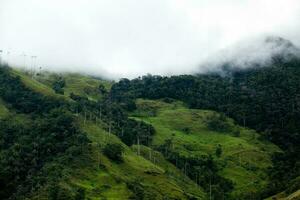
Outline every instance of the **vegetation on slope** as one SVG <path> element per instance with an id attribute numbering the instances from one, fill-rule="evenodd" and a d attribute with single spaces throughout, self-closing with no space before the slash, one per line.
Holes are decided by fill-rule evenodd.
<path id="1" fill-rule="evenodd" d="M 138 155 L 117 137 L 121 124 L 130 139 L 130 132 L 136 126 L 143 128 L 143 124 L 127 118 L 119 106 L 109 106 L 110 102 L 106 98 L 100 102 L 91 101 L 84 97 L 73 95 L 73 101 L 65 101 L 56 94 L 39 93 L 33 88 L 38 88 L 34 83 L 40 84 L 23 74 L 21 78 L 8 68 L 1 68 L 0 75 L 1 86 L 0 93 L 5 102 L 1 104 L 1 113 L 4 117 L 0 121 L 0 160 L 1 198 L 6 199 L 62 199 L 160 199 L 205 199 L 205 194 L 198 186 L 173 167 L 169 169 L 157 165 Z M 104 149 L 113 145 L 121 146 L 121 159 L 116 160 L 114 156 L 108 156 Z M 97 105 L 102 105 L 102 118 L 96 118 L 99 114 Z M 123 140 L 132 143 L 132 139 L 128 140 L 124 133 Z M 116 110 L 109 113 L 109 109 Z M 7 103 L 9 109 L 5 108 Z"/>
<path id="2" fill-rule="evenodd" d="M 299 75 L 298 60 L 287 61 L 277 60 L 272 67 L 247 70 L 232 70 L 224 77 L 213 75 L 163 77 L 150 75 L 131 81 L 124 79 L 113 85 L 109 92 L 110 84 L 90 77 L 71 74 L 56 75 L 52 74 L 31 77 L 19 71 L 1 67 L 0 76 L 0 104 L 1 146 L 1 161 L 0 178 L 9 184 L 2 187 L 1 191 L 5 198 L 15 199 L 29 197 L 33 199 L 110 199 L 121 197 L 125 199 L 161 199 L 165 197 L 176 199 L 205 199 L 204 190 L 209 198 L 258 199 L 285 190 L 285 196 L 297 194 L 299 170 L 299 125 L 297 121 L 299 113 L 298 97 L 299 89 L 298 79 Z M 274 145 L 261 140 L 261 136 L 279 145 L 285 152 L 281 153 Z M 153 99 L 165 98 L 163 101 L 135 100 L 139 97 Z M 187 106 L 191 108 L 211 109 L 222 113 L 205 110 L 188 109 Z M 241 125 L 239 126 L 225 116 L 230 116 Z M 252 130 L 244 127 L 250 127 L 260 131 L 261 135 Z M 26 166 L 20 171 L 16 170 L 22 165 Z M 12 161 L 8 155 L 14 155 Z M 260 193 L 268 188 L 264 195 Z M 173 99 L 182 100 L 184 104 Z M 56 153 L 50 155 L 49 150 Z"/>
<path id="3" fill-rule="evenodd" d="M 26 87 L 33 91 L 44 95 L 50 97 L 63 98 L 63 96 L 55 93 L 55 91 L 46 85 L 38 81 L 25 72 L 21 70 L 15 69 L 10 69 L 11 75 L 15 76 L 13 77 L 18 77 Z"/>
<path id="4" fill-rule="evenodd" d="M 151 145 L 156 149 L 160 149 L 168 159 L 181 169 L 187 174 L 191 174 L 195 182 L 205 186 L 206 183 L 201 183 L 200 174 L 203 174 L 205 170 L 200 170 L 198 178 L 193 171 L 193 164 L 188 162 L 189 166 L 187 168 L 179 162 L 184 158 L 186 160 L 197 158 L 207 155 L 211 155 L 218 169 L 217 172 L 222 176 L 232 181 L 234 188 L 230 196 L 234 199 L 241 198 L 249 199 L 254 197 L 259 194 L 268 183 L 266 171 L 271 165 L 271 155 L 275 152 L 280 151 L 277 147 L 265 141 L 261 141 L 258 134 L 255 131 L 240 127 L 234 124 L 232 120 L 225 118 L 221 122 L 228 124 L 228 126 L 211 126 L 212 117 L 218 117 L 217 114 L 211 111 L 188 109 L 181 102 L 166 103 L 162 101 L 143 100 L 139 99 L 137 102 L 137 110 L 132 113 L 132 116 L 141 120 L 154 126 L 156 133 L 153 137 Z M 219 199 L 215 193 L 223 190 L 214 191 L 212 195 L 215 199 Z M 222 131 L 218 128 L 223 127 Z"/>
<path id="5" fill-rule="evenodd" d="M 1 119 L 8 115 L 9 113 L 9 111 L 2 100 L 0 98 L 0 119 Z"/>
<path id="6" fill-rule="evenodd" d="M 109 90 L 112 84 L 111 82 L 102 80 L 98 78 L 96 78 L 86 75 L 71 73 L 64 73 L 58 74 L 47 72 L 37 74 L 36 78 L 39 82 L 44 84 L 61 94 L 68 97 L 72 94 L 78 95 L 82 97 L 85 97 L 91 100 L 96 101 L 101 99 Z"/>
<path id="7" fill-rule="evenodd" d="M 74 184 L 78 184 L 85 189 L 87 196 L 93 199 L 105 198 L 110 199 L 166 199 L 187 199 L 192 197 L 202 199 L 204 198 L 204 193 L 190 180 L 185 181 L 185 184 L 178 184 L 174 178 L 167 173 L 165 168 L 154 164 L 139 156 L 127 146 L 116 136 L 105 131 L 97 125 L 89 120 L 85 125 L 83 123 L 82 126 L 83 130 L 87 133 L 88 137 L 92 142 L 92 153 L 91 155 L 93 162 L 88 165 L 84 165 L 78 170 L 78 174 L 72 180 Z M 120 144 L 124 149 L 121 163 L 117 161 L 109 159 L 103 152 L 103 149 L 109 144 Z M 184 175 L 173 168 L 172 173 L 178 175 L 182 181 L 184 179 Z"/>
<path id="8" fill-rule="evenodd" d="M 11 69 L 6 67 L 0 67 L 0 95 L 12 112 L 0 120 L 0 164 L 0 179 L 1 187 L 0 196 L 4 199 L 24 199 L 29 196 L 33 192 L 39 189 L 40 186 L 50 182 L 55 183 L 61 176 L 50 172 L 62 168 L 67 168 L 72 160 L 79 159 L 84 148 L 79 148 L 87 145 L 88 141 L 86 136 L 78 128 L 78 124 L 73 116 L 67 109 L 68 104 L 59 99 L 52 97 L 47 97 L 28 88 L 24 85 L 20 78 L 15 76 Z M 79 156 L 74 157 L 75 153 Z"/>
<path id="9" fill-rule="evenodd" d="M 300 72 L 300 62 L 298 57 L 292 57 L 287 60 L 278 55 L 273 58 L 273 62 L 267 66 L 255 66 L 249 69 L 232 69 L 228 66 L 224 66 L 224 76 L 216 74 L 207 74 L 195 76 L 187 75 L 167 77 L 155 76 L 150 75 L 137 78 L 132 80 L 124 79 L 113 85 L 111 92 L 114 100 L 123 104 L 132 104 L 133 99 L 140 98 L 156 99 L 165 98 L 171 98 L 183 101 L 191 108 L 206 109 L 213 110 L 223 113 L 237 121 L 240 125 L 252 128 L 258 131 L 268 140 L 275 143 L 283 149 L 283 152 L 272 155 L 273 166 L 269 173 L 272 178 L 265 195 L 269 196 L 286 188 L 292 180 L 300 175 L 299 160 L 300 124 L 298 121 L 300 114 L 299 98 L 300 90 L 300 84 L 299 80 Z"/>

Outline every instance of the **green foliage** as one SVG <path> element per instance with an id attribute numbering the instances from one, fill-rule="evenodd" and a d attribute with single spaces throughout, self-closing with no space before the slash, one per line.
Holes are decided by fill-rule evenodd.
<path id="1" fill-rule="evenodd" d="M 222 178 L 224 178 L 233 184 L 233 189 L 227 191 L 219 190 L 218 198 L 224 194 L 226 198 L 233 199 L 242 199 L 243 194 L 253 195 L 261 191 L 267 185 L 266 174 L 266 170 L 272 165 L 270 155 L 274 152 L 278 151 L 277 147 L 263 140 L 260 140 L 255 131 L 243 128 L 235 124 L 233 120 L 226 118 L 225 122 L 229 123 L 231 128 L 229 132 L 225 132 L 211 131 L 207 126 L 208 118 L 213 115 L 213 111 L 190 109 L 186 108 L 181 102 L 175 102 L 170 104 L 157 100 L 149 100 L 137 99 L 138 110 L 133 112 L 134 118 L 142 120 L 152 125 L 155 129 L 156 133 L 153 137 L 151 145 L 164 154 L 164 156 L 184 173 L 186 167 L 186 174 L 191 174 L 191 171 L 195 171 L 190 177 L 195 183 L 202 184 L 199 179 L 202 179 L 191 166 L 197 167 L 198 163 L 193 160 L 211 155 L 214 165 L 218 168 L 213 172 L 221 177 L 216 179 L 215 184 L 225 188 Z M 139 112 L 140 104 L 142 110 L 145 110 L 147 105 L 151 107 L 155 105 L 157 112 L 157 116 L 144 115 L 143 112 Z M 215 155 L 218 144 L 222 145 L 222 154 L 218 159 Z M 240 136 L 236 137 L 232 134 L 231 130 L 240 130 Z M 186 134 L 183 128 L 189 128 L 190 133 Z M 137 116 L 138 112 L 143 115 Z M 220 181 L 221 186 L 216 181 Z M 206 192 L 210 189 L 206 187 Z M 148 158 L 149 153 L 145 154 Z M 185 168 L 185 161 L 187 164 Z M 257 199 L 261 198 L 260 195 Z M 210 180 L 206 178 L 206 181 Z"/>
<path id="2" fill-rule="evenodd" d="M 82 188 L 78 188 L 76 192 L 76 194 L 74 200 L 85 200 L 85 190 Z"/>
<path id="3" fill-rule="evenodd" d="M 68 105 L 64 102 L 51 97 L 46 97 L 25 87 L 18 77 L 12 76 L 9 68 L 0 67 L 0 96 L 5 102 L 10 104 L 11 108 L 21 113 L 16 115 L 8 115 L 0 121 L 0 196 L 3 198 L 13 198 L 26 197 L 31 190 L 37 190 L 41 185 L 46 184 L 49 179 L 60 179 L 60 176 L 56 174 L 51 175 L 44 167 L 51 163 L 55 163 L 63 165 L 67 165 L 80 156 L 83 148 L 89 142 L 85 135 L 80 130 L 74 117 L 67 109 Z M 63 191 L 57 199 L 61 199 L 67 194 Z M 76 158 L 71 152 L 77 152 Z M 27 114 L 25 118 L 23 114 Z"/>
<path id="4" fill-rule="evenodd" d="M 158 199 L 158 200 L 166 198 L 173 199 L 183 199 L 187 200 L 187 194 L 193 195 L 199 199 L 204 199 L 205 195 L 202 189 L 198 187 L 192 181 L 188 179 L 170 163 L 165 160 L 162 155 L 158 156 L 159 153 L 152 150 L 152 154 L 149 158 L 149 148 L 139 144 L 141 156 L 136 155 L 137 149 L 137 145 L 133 145 L 132 148 L 128 148 L 126 145 L 122 144 L 125 149 L 123 155 L 123 163 L 118 163 L 106 158 L 106 156 L 101 154 L 99 158 L 100 158 L 101 167 L 99 171 L 90 170 L 89 172 L 84 171 L 78 174 L 78 184 L 86 189 L 86 195 L 92 199 L 100 199 L 97 195 L 98 188 L 100 188 L 104 199 L 104 195 L 108 199 L 118 199 L 122 196 L 122 199 L 129 199 L 130 195 L 134 200 L 134 192 L 129 189 L 127 185 L 137 180 L 138 181 L 144 194 L 144 199 Z M 88 121 L 85 126 L 84 130 L 93 142 L 96 152 L 100 152 L 97 146 L 105 147 L 109 143 L 122 143 L 116 135 L 112 134 L 108 137 L 108 132 L 102 129 L 94 123 Z M 97 153 L 94 154 L 94 159 L 97 160 Z M 94 162 L 92 169 L 98 165 Z M 109 184 L 110 187 L 102 186 Z M 155 160 L 155 164 L 151 163 Z M 86 163 L 83 164 L 86 168 Z M 105 191 L 104 188 L 108 188 Z M 166 163 L 163 165 L 159 164 Z"/>
<path id="5" fill-rule="evenodd" d="M 110 96 L 106 96 L 101 100 L 97 102 L 89 100 L 88 98 L 84 97 L 71 93 L 70 98 L 76 102 L 72 106 L 73 112 L 80 113 L 86 117 L 87 114 L 90 119 L 99 119 L 107 124 L 109 130 L 109 125 L 113 134 L 118 135 L 125 144 L 130 145 L 137 143 L 137 138 L 139 138 L 140 144 L 148 145 L 151 140 L 151 136 L 156 132 L 152 126 L 141 121 L 137 121 L 129 118 L 123 106 L 115 102 L 113 102 Z"/>
<path id="6" fill-rule="evenodd" d="M 111 90 L 103 83 L 83 76 L 67 75 L 50 81 L 55 92 L 70 96 L 73 101 L 67 102 L 54 98 L 60 95 L 43 96 L 46 92 L 37 92 L 27 85 L 24 85 L 23 77 L 11 72 L 7 67 L 0 67 L 0 98 L 4 101 L 5 107 L 1 108 L 0 135 L 0 198 L 10 198 L 27 197 L 30 192 L 36 192 L 40 186 L 48 185 L 50 180 L 59 183 L 60 178 L 65 176 L 60 173 L 86 150 L 90 149 L 86 136 L 80 129 L 74 116 L 74 112 L 83 118 L 85 125 L 91 121 L 119 137 L 127 145 L 137 144 L 137 138 L 142 145 L 152 145 L 163 153 L 166 158 L 180 169 L 188 176 L 204 188 L 207 193 L 213 193 L 212 199 L 232 198 L 259 199 L 285 189 L 299 174 L 299 138 L 300 127 L 298 121 L 300 114 L 298 103 L 300 90 L 299 75 L 300 77 L 299 60 L 286 62 L 278 60 L 266 68 L 261 67 L 248 70 L 227 70 L 225 76 L 211 74 L 195 76 L 179 76 L 165 77 L 148 75 L 134 80 L 124 79 L 113 85 Z M 112 160 L 120 162 L 126 167 L 122 169 L 105 164 L 113 174 L 131 173 L 123 176 L 132 180 L 125 183 L 134 194 L 133 198 L 148 198 L 149 184 L 139 184 L 131 178 L 137 175 L 133 169 L 145 167 L 144 162 L 136 157 L 120 156 L 124 151 L 116 147 L 108 148 L 113 142 L 104 147 L 103 153 Z M 241 125 L 256 129 L 257 131 L 264 132 L 263 137 L 279 145 L 285 151 L 272 156 L 273 166 L 269 170 L 269 177 L 265 177 L 265 169 L 270 166 L 268 160 L 271 146 L 264 145 L 258 140 L 257 134 L 235 126 L 225 115 L 231 117 Z M 50 188 L 49 195 L 52 199 L 84 199 L 85 191 L 94 186 L 84 185 L 83 191 L 57 184 L 55 188 Z M 155 103 L 150 109 L 146 107 L 140 112 L 136 111 L 136 98 L 163 99 L 163 104 L 171 109 L 162 113 Z M 225 114 L 202 115 L 195 111 L 182 108 L 177 109 L 176 100 L 181 100 L 191 108 L 197 108 L 214 110 Z M 148 181 L 162 180 L 156 170 Z M 272 178 L 265 193 L 260 193 L 267 182 L 262 180 Z M 7 108 L 12 109 L 18 115 L 7 115 Z M 134 111 L 134 119 L 127 116 L 127 111 Z M 236 160 L 237 156 L 241 158 L 237 166 Z M 160 185 L 167 185 L 167 179 Z M 110 183 L 111 188 L 115 187 L 114 183 Z M 180 186 L 172 191 L 179 191 Z M 143 116 L 136 120 L 142 112 Z M 153 125 L 158 132 L 156 135 Z M 205 124 L 198 123 L 205 120 Z M 132 162 L 129 168 L 128 162 Z M 144 176 L 143 172 L 138 175 Z"/>
<path id="7" fill-rule="evenodd" d="M 99 91 L 102 95 L 106 95 L 107 93 L 107 91 L 104 85 L 103 84 L 99 84 L 98 89 Z"/>
<path id="8" fill-rule="evenodd" d="M 0 95 L 3 100 L 8 103 L 12 105 L 13 108 L 21 112 L 26 113 L 31 113 L 35 112 L 36 113 L 47 112 L 55 107 L 59 107 L 66 103 L 61 100 L 50 97 L 46 97 L 29 89 L 21 82 L 20 77 L 15 77 L 10 74 L 10 68 L 6 67 L 0 67 Z"/>
<path id="9" fill-rule="evenodd" d="M 17 121 L 15 117 L 9 117 L 0 121 L 0 148 L 1 152 L 0 163 L 0 182 L 6 184 L 1 187 L 1 196 L 6 197 L 10 196 L 17 187 L 22 189 L 24 193 L 29 190 L 29 183 L 34 186 L 40 182 L 39 179 L 45 179 L 46 177 L 40 176 L 39 173 L 46 164 L 50 162 L 56 161 L 60 158 L 62 163 L 67 164 L 79 155 L 65 154 L 66 152 L 75 151 L 80 155 L 82 151 L 80 147 L 85 146 L 88 142 L 86 136 L 80 132 L 74 120 L 72 115 L 65 111 L 58 109 L 52 111 L 43 118 L 39 118 L 34 120 L 30 120 L 30 124 L 24 124 Z"/>
<path id="10" fill-rule="evenodd" d="M 228 123 L 224 114 L 220 114 L 213 113 L 212 115 L 208 117 L 207 125 L 210 130 L 222 132 L 227 132 L 231 131 L 231 125 Z"/>
<path id="11" fill-rule="evenodd" d="M 110 143 L 108 144 L 107 144 L 103 150 L 103 152 L 107 157 L 116 162 L 121 162 L 123 161 L 122 154 L 124 151 L 124 149 L 122 145 L 117 143 Z"/>
<path id="12" fill-rule="evenodd" d="M 219 175 L 219 170 L 217 165 L 212 156 L 208 155 L 204 155 L 196 157 L 190 156 L 184 156 L 180 155 L 180 153 L 169 150 L 172 145 L 172 141 L 166 139 L 166 142 L 157 149 L 162 152 L 163 152 L 164 156 L 172 163 L 178 167 L 176 168 L 182 169 L 183 172 L 192 179 L 196 178 L 196 182 L 205 189 L 206 192 L 211 192 L 211 188 L 213 188 L 213 194 L 212 199 L 220 199 L 220 197 L 228 196 L 229 192 L 233 191 L 233 182 Z"/>
<path id="13" fill-rule="evenodd" d="M 65 87 L 66 83 L 63 77 L 57 77 L 55 81 L 53 83 L 52 87 L 55 92 L 59 94 L 64 94 L 64 90 L 63 88 Z"/>
<path id="14" fill-rule="evenodd" d="M 76 91 L 71 96 L 74 101 L 60 101 L 56 104 L 58 95 L 52 93 L 48 97 L 48 92 L 33 90 L 33 86 L 38 82 L 29 78 L 23 81 L 26 75 L 18 73 L 22 78 L 17 84 L 21 84 L 16 89 L 15 97 L 19 102 L 22 98 L 29 103 L 47 105 L 39 109 L 33 108 L 26 111 L 23 105 L 18 107 L 5 99 L 3 105 L 8 108 L 8 115 L 4 114 L 0 126 L 9 128 L 0 129 L 6 132 L 0 140 L 1 147 L 0 152 L 1 167 L 0 172 L 0 192 L 1 198 L 55 199 L 68 199 L 73 200 L 77 198 L 96 199 L 117 199 L 121 197 L 127 200 L 132 193 L 126 185 L 137 177 L 143 177 L 141 185 L 144 193 L 144 199 L 161 199 L 165 196 L 175 199 L 187 199 L 186 191 L 191 196 L 204 197 L 204 193 L 191 181 L 183 181 L 183 176 L 177 171 L 178 180 L 164 174 L 164 170 L 132 152 L 129 148 L 116 137 L 117 135 L 129 144 L 136 143 L 138 137 L 141 144 L 149 144 L 154 131 L 153 127 L 146 123 L 130 119 L 126 113 L 124 105 L 115 102 L 105 95 L 98 102 L 84 95 L 89 90 L 69 89 L 75 85 L 71 84 L 68 77 L 66 80 L 65 92 L 67 96 L 70 91 Z M 125 147 L 122 164 L 113 162 L 99 151 L 108 143 L 117 143 Z M 3 75 L 3 79 L 17 79 L 16 73 L 11 76 L 11 71 L 7 68 L 7 74 Z M 12 87 L 9 81 L 1 80 L 6 84 L 1 87 Z M 85 133 L 89 136 L 93 143 L 89 145 Z M 108 138 L 109 123 L 111 126 L 111 133 Z M 86 192 L 80 192 L 78 188 L 82 188 Z M 101 130 L 100 137 L 97 130 Z M 34 85 L 29 86 L 27 81 Z M 11 115 L 16 111 L 17 115 Z M 157 187 L 158 183 L 162 187 Z M 43 84 L 40 85 L 49 88 Z"/>
<path id="15" fill-rule="evenodd" d="M 241 134 L 239 129 L 235 129 L 233 130 L 233 134 L 235 137 L 239 137 L 240 135 Z"/>
<path id="16" fill-rule="evenodd" d="M 139 200 L 143 200 L 145 195 L 144 189 L 142 185 L 140 180 L 136 179 L 135 179 L 132 181 L 127 183 L 127 187 L 133 192 L 133 196 L 130 197 L 130 199 Z"/>
<path id="17" fill-rule="evenodd" d="M 80 200 L 75 198 L 74 199 L 73 195 L 72 191 L 71 191 L 67 188 L 60 186 L 59 184 L 53 183 L 48 190 L 48 196 L 49 200 Z"/>
<path id="18" fill-rule="evenodd" d="M 215 153 L 217 157 L 220 157 L 222 154 L 222 147 L 219 143 L 216 148 L 216 149 Z"/>

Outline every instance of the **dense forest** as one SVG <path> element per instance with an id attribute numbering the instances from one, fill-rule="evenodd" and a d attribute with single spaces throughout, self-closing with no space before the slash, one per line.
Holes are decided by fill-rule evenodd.
<path id="1" fill-rule="evenodd" d="M 0 146 L 1 152 L 0 163 L 0 182 L 1 188 L 0 195 L 2 199 L 18 199 L 21 197 L 25 198 L 28 193 L 36 191 L 46 182 L 50 182 L 54 185 L 59 178 L 60 168 L 69 164 L 74 159 L 79 159 L 73 155 L 80 156 L 84 148 L 89 142 L 85 134 L 78 129 L 78 124 L 68 109 L 68 105 L 62 101 L 57 99 L 46 97 L 38 93 L 31 91 L 22 84 L 19 77 L 14 77 L 10 75 L 10 68 L 4 66 L 0 68 L 0 80 L 1 84 L 0 91 L 1 98 L 7 102 L 16 112 L 8 116 L 0 121 Z"/>

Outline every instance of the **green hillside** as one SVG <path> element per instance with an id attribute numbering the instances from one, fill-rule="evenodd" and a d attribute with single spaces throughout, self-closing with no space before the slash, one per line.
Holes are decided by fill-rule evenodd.
<path id="1" fill-rule="evenodd" d="M 111 89 L 111 93 L 117 103 L 126 105 L 132 111 L 134 108 L 133 102 L 139 98 L 156 100 L 159 99 L 164 99 L 169 102 L 173 99 L 184 102 L 188 108 L 207 110 L 211 110 L 221 114 L 210 117 L 210 124 L 219 128 L 231 129 L 225 121 L 225 115 L 235 120 L 235 122 L 241 126 L 256 130 L 259 135 L 267 141 L 277 145 L 282 151 L 271 156 L 272 166 L 267 171 L 268 176 L 271 181 L 260 195 L 256 196 L 251 193 L 246 199 L 263 199 L 288 189 L 291 182 L 295 179 L 300 176 L 300 167 L 299 163 L 300 157 L 300 136 L 299 138 L 300 126 L 299 120 L 300 114 L 299 104 L 300 82 L 300 61 L 298 53 L 287 58 L 281 54 L 275 55 L 269 63 L 259 64 L 254 64 L 248 68 L 233 65 L 229 62 L 219 66 L 220 73 L 214 72 L 190 75 L 177 75 L 173 76 L 147 75 L 130 80 L 125 78 L 114 84 Z M 213 177 L 218 180 L 213 183 L 217 188 L 210 188 L 211 165 L 213 159 L 203 156 L 199 158 L 194 157 L 189 162 L 194 168 L 203 164 L 206 169 L 205 181 L 200 184 L 204 185 L 207 191 L 214 189 L 223 193 L 222 188 L 226 188 L 228 193 L 232 186 L 227 179 L 225 180 L 220 177 Z M 184 167 L 186 158 L 182 156 L 165 153 L 170 161 L 176 162 L 176 158 L 181 157 L 182 162 L 180 167 Z M 191 177 L 196 176 L 199 169 L 192 169 Z M 170 146 L 170 139 L 168 139 L 161 150 Z M 214 169 L 212 174 L 220 173 L 219 170 Z M 180 117 L 181 111 L 172 114 Z M 189 128 L 184 128 L 185 132 L 189 133 Z M 165 124 L 164 118 L 163 116 L 160 121 Z M 233 130 L 234 135 L 238 135 L 236 130 Z M 222 147 L 218 145 L 218 153 Z M 159 122 L 156 125 L 158 128 L 161 124 Z"/>
<path id="2" fill-rule="evenodd" d="M 271 164 L 270 155 L 279 150 L 276 146 L 270 143 L 259 140 L 259 136 L 255 131 L 235 125 L 232 120 L 227 119 L 230 126 L 232 126 L 230 131 L 214 131 L 207 127 L 209 119 L 215 112 L 204 110 L 188 109 L 181 102 L 166 103 L 162 101 L 145 100 L 139 99 L 137 102 L 137 110 L 132 113 L 132 117 L 146 122 L 152 124 L 157 131 L 153 138 L 152 145 L 157 147 L 164 144 L 166 140 L 172 140 L 172 146 L 169 151 L 177 152 L 185 157 L 197 157 L 206 154 L 213 155 L 220 168 L 220 175 L 233 181 L 234 185 L 234 189 L 231 196 L 234 197 L 253 192 L 257 192 L 266 186 L 267 182 L 266 177 L 266 170 Z M 219 144 L 222 148 L 222 154 L 219 158 L 215 155 L 216 149 Z M 239 136 L 234 136 L 234 131 L 239 131 Z"/>
<path id="3" fill-rule="evenodd" d="M 144 199 L 188 199 L 192 198 L 197 199 L 205 199 L 205 194 L 194 182 L 187 178 L 171 164 L 166 161 L 161 156 L 160 161 L 166 163 L 163 165 L 157 165 L 136 154 L 134 150 L 128 147 L 124 144 L 114 135 L 110 134 L 104 130 L 98 125 L 93 122 L 89 121 L 85 124 L 81 124 L 82 130 L 86 132 L 89 138 L 92 142 L 90 146 L 91 151 L 85 155 L 88 159 L 84 162 L 75 163 L 74 168 L 60 184 L 65 188 L 72 192 L 73 188 L 80 188 L 84 189 L 86 198 L 93 200 L 106 199 L 110 200 L 119 199 L 139 199 L 141 194 Z M 103 147 L 109 143 L 117 143 L 123 146 L 125 150 L 122 156 L 125 161 L 121 163 L 116 163 L 105 156 L 102 152 Z M 47 186 L 36 193 L 31 199 L 47 199 Z M 135 188 L 131 188 L 133 184 Z"/>
<path id="4" fill-rule="evenodd" d="M 77 198 L 79 194 L 83 193 L 86 199 L 96 200 L 103 199 L 113 200 L 116 199 L 206 199 L 206 195 L 203 190 L 174 166 L 163 158 L 158 152 L 153 152 L 159 163 L 152 162 L 137 154 L 134 147 L 130 148 L 125 144 L 115 135 L 107 131 L 107 124 L 103 121 L 85 120 L 83 115 L 72 113 L 73 116 L 81 132 L 86 134 L 89 142 L 87 147 L 85 143 L 76 147 L 81 152 L 74 160 L 66 162 L 70 155 L 66 152 L 55 159 L 47 161 L 41 170 L 47 172 L 48 176 L 44 178 L 49 179 L 41 185 L 39 179 L 43 179 L 43 175 L 39 175 L 37 180 L 37 186 L 27 196 L 31 199 L 51 199 L 53 194 L 53 198 L 64 199 Z M 69 98 L 67 92 L 63 95 L 57 94 L 52 90 L 51 85 L 45 84 L 45 80 L 38 80 L 34 79 L 20 71 L 10 71 L 12 77 L 20 77 L 21 84 L 34 94 L 41 94 L 46 97 L 64 100 L 67 104 L 72 103 Z M 41 122 L 36 116 L 32 118 L 31 113 L 24 113 L 14 114 L 20 107 L 15 107 L 13 103 L 9 110 L 1 99 L 0 104 L 0 118 L 6 119 L 7 114 L 11 113 L 14 120 L 16 120 L 16 126 L 24 126 L 26 130 L 33 124 Z M 86 93 L 76 86 L 77 82 L 85 81 L 93 85 L 96 90 L 100 81 L 84 76 L 74 75 L 66 75 L 66 85 L 65 90 L 70 93 L 75 91 L 77 95 L 81 95 L 85 96 Z M 117 162 L 106 156 L 103 152 L 104 148 L 110 144 L 118 144 L 124 148 L 122 155 L 122 162 Z M 106 89 L 109 89 L 109 82 L 104 82 Z M 56 181 L 54 187 L 52 178 Z M 90 98 L 93 102 L 97 99 Z M 100 95 L 96 98 L 103 98 Z M 68 149 L 71 152 L 75 150 Z"/>
<path id="5" fill-rule="evenodd" d="M 89 199 L 93 200 L 104 199 L 188 199 L 261 199 L 266 188 L 272 183 L 269 179 L 268 170 L 273 166 L 271 158 L 274 153 L 281 151 L 277 146 L 263 139 L 262 135 L 251 129 L 238 125 L 234 120 L 214 111 L 187 108 L 186 103 L 168 98 L 158 100 L 132 99 L 117 95 L 109 90 L 114 87 L 111 82 L 79 74 L 56 74 L 48 72 L 32 77 L 22 71 L 1 68 L 0 79 L 1 83 L 0 92 L 0 163 L 0 187 L 4 188 L 0 192 L 6 198 L 12 195 L 18 197 L 23 196 L 29 199 L 40 200 L 72 199 L 77 200 Z M 298 197 L 298 181 L 291 184 L 290 189 L 273 197 L 286 199 Z M 116 101 L 117 97 L 128 102 L 123 103 Z M 3 185 L 6 181 L 9 185 Z"/>
<path id="6" fill-rule="evenodd" d="M 111 189 L 109 187 L 103 195 L 107 195 L 107 198 L 116 199 L 121 196 L 125 199 L 130 196 L 132 192 L 125 186 L 128 184 L 137 182 L 141 184 L 145 191 L 145 195 L 146 199 L 152 199 L 155 195 L 155 199 L 162 199 L 166 198 L 173 199 L 187 199 L 192 196 L 198 197 L 200 199 L 204 197 L 204 193 L 190 180 L 186 180 L 183 185 L 169 174 L 175 174 L 184 180 L 184 176 L 173 167 L 172 170 L 167 172 L 165 167 L 156 165 L 149 161 L 138 155 L 124 144 L 114 135 L 108 133 L 94 124 L 90 122 L 83 126 L 83 129 L 91 140 L 95 150 L 94 160 L 97 160 L 98 156 L 100 156 L 100 163 L 105 170 L 98 170 L 104 174 L 107 173 L 112 178 Z M 113 163 L 102 154 L 97 155 L 97 148 L 105 146 L 108 143 L 119 143 L 126 149 L 123 155 L 124 163 L 120 164 Z M 107 187 L 107 182 L 102 179 L 94 179 L 98 171 L 94 171 L 94 175 L 90 173 L 92 180 L 82 180 L 83 176 L 79 176 L 79 182 L 83 183 L 89 190 L 89 187 L 94 185 L 93 190 L 100 187 Z"/>
<path id="7" fill-rule="evenodd" d="M 86 75 L 74 73 L 62 73 L 58 74 L 49 72 L 45 72 L 35 77 L 35 79 L 42 83 L 50 88 L 53 88 L 53 84 L 59 79 L 61 79 L 65 82 L 65 86 L 63 88 L 64 92 L 64 96 L 69 97 L 71 93 L 82 96 L 82 97 L 86 97 L 94 101 L 100 99 L 102 96 L 100 91 L 99 90 L 99 85 L 102 85 L 107 92 L 110 88 L 112 84 L 112 82 L 93 77 Z"/>
<path id="8" fill-rule="evenodd" d="M 99 85 L 103 85 L 106 90 L 110 89 L 112 83 L 111 82 L 98 79 L 96 79 L 90 76 L 78 74 L 63 74 L 63 76 L 66 82 L 66 86 L 65 91 L 66 95 L 70 95 L 72 93 L 82 96 L 85 96 L 93 100 L 97 100 L 97 99 L 101 98 L 101 94 L 98 89 Z"/>
<path id="9" fill-rule="evenodd" d="M 103 95 L 99 90 L 99 85 L 102 85 L 105 91 L 109 91 L 113 82 L 104 80 L 87 75 L 80 74 L 74 73 L 62 73 L 58 74 L 58 73 L 47 72 L 39 73 L 33 77 L 25 71 L 18 69 L 12 69 L 12 75 L 20 77 L 21 81 L 29 88 L 34 91 L 42 94 L 48 96 L 63 98 L 66 100 L 69 100 L 70 94 L 73 93 L 73 94 L 88 98 L 95 101 L 101 99 Z M 64 94 L 56 93 L 53 87 L 54 83 L 59 79 L 64 80 L 65 84 L 63 88 Z"/>
<path id="10" fill-rule="evenodd" d="M 46 85 L 31 77 L 30 75 L 23 71 L 18 69 L 12 69 L 11 72 L 12 75 L 16 77 L 20 77 L 20 78 L 24 85 L 30 89 L 38 93 L 40 93 L 46 96 L 56 97 L 61 98 L 63 98 L 63 96 L 55 93 L 53 89 L 47 85 Z"/>

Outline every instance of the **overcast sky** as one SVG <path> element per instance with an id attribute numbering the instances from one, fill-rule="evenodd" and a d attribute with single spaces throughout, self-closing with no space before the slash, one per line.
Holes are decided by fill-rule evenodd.
<path id="1" fill-rule="evenodd" d="M 147 73 L 158 74 L 172 74 L 189 73 L 195 70 L 206 57 L 222 49 L 227 48 L 241 40 L 262 35 L 278 35 L 288 39 L 298 45 L 300 44 L 300 0 L 0 0 L 0 49 L 5 51 L 2 57 L 17 65 L 24 65 L 24 57 L 20 55 L 26 53 L 25 65 L 29 67 L 31 60 L 30 56 L 37 55 L 37 64 L 45 68 L 55 70 L 68 70 L 92 73 L 99 75 L 118 77 L 133 77 Z M 7 51 L 11 52 L 8 57 Z"/>

